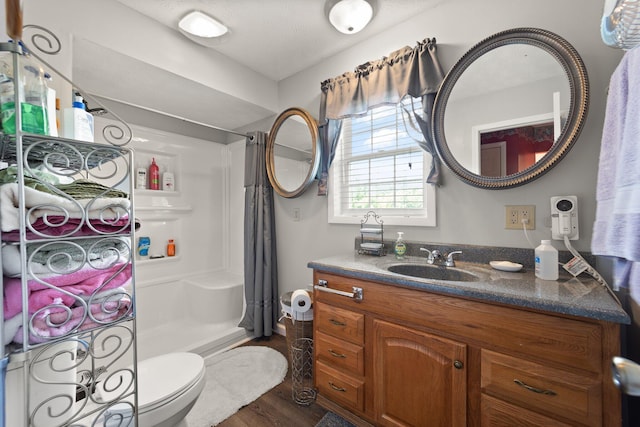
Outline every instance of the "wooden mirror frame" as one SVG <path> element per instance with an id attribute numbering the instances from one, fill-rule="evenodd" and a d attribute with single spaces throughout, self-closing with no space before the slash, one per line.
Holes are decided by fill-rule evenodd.
<path id="1" fill-rule="evenodd" d="M 471 48 L 453 67 L 446 76 L 437 94 L 434 104 L 432 122 L 434 143 L 438 154 L 445 164 L 464 182 L 477 187 L 489 189 L 504 189 L 522 185 L 540 177 L 554 166 L 567 154 L 580 134 L 588 111 L 589 95 L 589 85 L 585 65 L 574 47 L 561 37 L 549 31 L 533 28 L 515 28 L 498 33 L 483 40 Z M 563 68 L 569 81 L 571 100 L 567 120 L 559 136 L 548 153 L 533 165 L 517 173 L 500 177 L 489 177 L 473 173 L 459 163 L 448 147 L 444 127 L 445 111 L 449 97 L 457 81 L 467 68 L 479 57 L 499 47 L 512 44 L 525 44 L 541 48 L 553 56 Z"/>
<path id="2" fill-rule="evenodd" d="M 266 149 L 266 165 L 268 178 L 276 193 L 285 198 L 296 198 L 303 194 L 316 177 L 319 168 L 320 158 L 319 134 L 317 121 L 304 109 L 296 107 L 292 107 L 285 110 L 277 117 L 268 135 Z M 306 124 L 310 133 L 311 141 L 311 158 L 308 172 L 304 180 L 298 188 L 291 190 L 284 189 L 277 178 L 277 172 L 275 169 L 275 151 L 276 139 L 278 131 L 284 122 L 292 116 L 300 116 Z"/>

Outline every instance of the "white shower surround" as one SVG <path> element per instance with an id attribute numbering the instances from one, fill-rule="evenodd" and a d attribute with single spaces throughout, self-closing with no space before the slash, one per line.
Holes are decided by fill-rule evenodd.
<path id="1" fill-rule="evenodd" d="M 237 327 L 243 312 L 243 279 L 240 275 L 222 271 L 214 271 L 185 277 L 184 279 L 148 283 L 138 287 L 136 293 L 138 360 L 172 352 L 183 351 L 193 352 L 206 356 L 219 352 L 250 338 L 245 329 Z"/>
<path id="2" fill-rule="evenodd" d="M 133 125 L 134 168 L 147 167 L 154 156 L 162 172 L 173 172 L 176 180 L 174 192 L 143 190 L 135 190 L 135 216 L 141 223 L 135 237 L 149 236 L 151 240 L 149 255 L 165 255 L 160 260 L 136 255 L 135 271 L 136 281 L 135 299 L 136 311 L 137 359 L 141 360 L 169 352 L 188 351 L 206 356 L 232 347 L 248 339 L 247 331 L 237 327 L 244 312 L 243 259 L 244 157 L 244 140 L 227 145 Z M 173 238 L 176 245 L 176 257 L 166 257 L 166 242 Z M 106 121 L 96 119 L 96 134 L 100 135 Z"/>

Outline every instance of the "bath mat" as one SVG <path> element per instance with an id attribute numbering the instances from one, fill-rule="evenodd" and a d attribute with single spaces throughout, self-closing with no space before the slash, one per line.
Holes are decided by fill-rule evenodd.
<path id="1" fill-rule="evenodd" d="M 355 425 L 344 419 L 338 415 L 332 412 L 327 412 L 323 417 L 316 425 L 315 427 L 355 427 Z"/>
<path id="2" fill-rule="evenodd" d="M 268 347 L 254 346 L 238 347 L 206 359 L 206 383 L 203 391 L 186 418 L 189 427 L 208 427 L 216 425 L 231 416 L 241 408 L 252 402 L 284 380 L 288 367 L 287 359 L 279 352 Z"/>

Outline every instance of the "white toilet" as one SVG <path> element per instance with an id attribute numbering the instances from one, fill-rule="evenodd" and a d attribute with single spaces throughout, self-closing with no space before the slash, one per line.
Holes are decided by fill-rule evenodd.
<path id="1" fill-rule="evenodd" d="M 201 393 L 205 385 L 205 366 L 203 357 L 193 353 L 177 352 L 158 356 L 140 361 L 137 366 L 138 386 L 138 419 L 140 427 L 173 427 L 180 423 L 191 409 Z"/>
<path id="2" fill-rule="evenodd" d="M 184 352 L 179 352 L 161 355 L 140 361 L 137 365 L 138 397 L 138 427 L 175 427 L 186 424 L 181 422 L 193 406 L 201 393 L 205 385 L 205 374 L 206 370 L 203 358 L 197 354 Z M 127 425 L 132 415 L 132 399 L 119 403 L 106 410 L 104 424 L 107 427 Z M 103 397 L 110 395 L 101 389 L 100 393 Z"/>

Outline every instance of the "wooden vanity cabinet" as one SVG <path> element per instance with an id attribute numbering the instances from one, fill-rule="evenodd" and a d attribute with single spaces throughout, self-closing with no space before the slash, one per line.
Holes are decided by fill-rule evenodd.
<path id="1" fill-rule="evenodd" d="M 314 281 L 325 280 L 332 289 L 348 292 L 355 286 L 363 288 L 363 300 L 359 302 L 345 296 L 314 290 L 315 383 L 319 403 L 347 417 L 353 414 L 375 426 L 618 426 L 622 423 L 620 394 L 611 381 L 610 359 L 619 352 L 619 326 L 613 323 L 578 317 L 531 310 L 357 279 L 315 270 Z"/>

